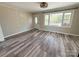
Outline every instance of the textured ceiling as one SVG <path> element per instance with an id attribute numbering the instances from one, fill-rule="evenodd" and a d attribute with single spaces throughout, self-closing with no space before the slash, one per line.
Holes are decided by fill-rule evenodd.
<path id="1" fill-rule="evenodd" d="M 5 6 L 13 6 L 21 9 L 28 12 L 33 12 L 44 11 L 45 10 L 58 8 L 70 6 L 74 5 L 79 4 L 78 2 L 46 2 L 48 3 L 48 7 L 46 8 L 40 8 L 40 2 L 2 2 L 4 3 L 0 2 L 0 4 L 3 4 Z"/>

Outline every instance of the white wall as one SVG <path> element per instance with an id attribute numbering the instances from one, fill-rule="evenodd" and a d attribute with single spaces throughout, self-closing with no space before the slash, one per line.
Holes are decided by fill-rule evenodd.
<path id="1" fill-rule="evenodd" d="M 19 10 L 15 8 L 11 8 L 0 6 L 0 22 L 2 27 L 3 33 L 5 37 L 10 36 L 14 34 L 22 32 L 27 31 L 33 28 L 32 23 L 32 14 L 31 13 L 23 12 L 24 11 L 19 11 Z"/>
<path id="2" fill-rule="evenodd" d="M 54 32 L 65 33 L 72 34 L 79 35 L 79 9 L 75 9 L 72 21 L 72 25 L 71 28 L 63 27 L 50 26 L 45 26 L 44 23 L 44 14 L 41 13 L 33 14 L 33 17 L 38 16 L 38 25 L 33 24 L 35 25 L 35 28 L 42 30 L 50 31 Z M 34 17 L 33 20 L 34 22 Z"/>

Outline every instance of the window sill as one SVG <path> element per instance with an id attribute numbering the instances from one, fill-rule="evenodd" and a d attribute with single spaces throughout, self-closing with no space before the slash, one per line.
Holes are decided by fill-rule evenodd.
<path id="1" fill-rule="evenodd" d="M 50 25 L 46 25 L 44 26 L 51 27 L 55 27 L 66 28 L 71 28 L 71 26 L 60 26 L 52 25 L 48 26 Z"/>

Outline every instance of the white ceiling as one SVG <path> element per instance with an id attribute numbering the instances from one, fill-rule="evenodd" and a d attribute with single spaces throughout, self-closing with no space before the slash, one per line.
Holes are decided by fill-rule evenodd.
<path id="1" fill-rule="evenodd" d="M 79 4 L 78 2 L 48 2 L 48 7 L 46 8 L 40 8 L 40 2 L 2 2 L 4 3 L 0 3 L 1 4 L 5 4 L 5 7 L 7 5 L 11 6 L 15 6 L 15 7 L 19 8 L 28 12 L 33 12 L 44 11 L 45 10 L 57 8 L 70 6 L 77 4 Z"/>

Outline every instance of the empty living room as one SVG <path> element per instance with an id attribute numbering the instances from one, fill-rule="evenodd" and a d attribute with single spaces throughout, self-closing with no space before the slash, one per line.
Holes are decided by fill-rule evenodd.
<path id="1" fill-rule="evenodd" d="M 79 57 L 79 2 L 43 2 L 45 1 L 41 2 L 36 1 L 38 2 L 0 2 L 0 57 Z"/>

